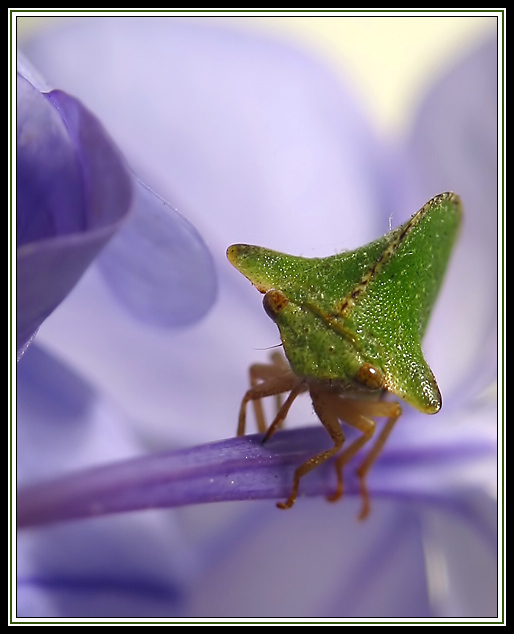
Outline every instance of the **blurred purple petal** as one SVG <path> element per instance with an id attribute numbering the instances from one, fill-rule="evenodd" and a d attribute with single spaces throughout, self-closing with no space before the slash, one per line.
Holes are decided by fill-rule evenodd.
<path id="1" fill-rule="evenodd" d="M 200 618 L 270 618 L 351 619 L 390 618 L 491 617 L 496 611 L 495 595 L 491 590 L 496 580 L 496 567 L 491 547 L 475 530 L 476 516 L 494 513 L 489 499 L 481 511 L 477 507 L 472 522 L 469 514 L 465 520 L 451 512 L 424 504 L 415 506 L 389 501 L 377 501 L 369 521 L 359 522 L 354 518 L 358 512 L 358 500 L 349 498 L 341 504 L 328 505 L 323 499 L 307 499 L 292 512 L 264 513 L 265 503 L 254 503 L 253 515 L 246 525 L 244 540 L 235 541 L 232 532 L 225 541 L 218 539 L 213 545 L 214 561 L 196 583 L 188 614 Z M 471 574 L 470 569 L 475 561 L 480 563 L 480 574 Z M 462 567 L 462 558 L 470 565 Z"/>
<path id="2" fill-rule="evenodd" d="M 128 172 L 116 150 L 99 123 L 77 100 L 58 90 L 42 93 L 18 74 L 17 229 L 18 245 L 18 357 L 22 354 L 39 326 L 68 293 L 107 242 L 121 227 L 129 211 L 133 186 L 135 197 L 130 222 L 101 260 L 102 269 L 111 288 L 124 305 L 138 318 L 167 327 L 191 323 L 202 317 L 215 300 L 217 286 L 215 270 L 208 250 L 196 230 L 161 198 L 152 192 Z M 19 68 L 40 86 L 45 84 L 21 54 Z"/>
<path id="3" fill-rule="evenodd" d="M 136 171 L 147 184 L 186 211 L 221 259 L 230 242 L 247 242 L 310 255 L 325 255 L 341 248 L 357 247 L 387 230 L 389 213 L 394 209 L 395 162 L 389 153 L 387 161 L 353 94 L 334 80 L 333 74 L 303 52 L 264 35 L 239 30 L 218 21 L 174 18 L 105 19 L 71 20 L 64 29 L 58 29 L 40 42 L 35 38 L 25 49 L 48 78 L 82 98 L 104 121 Z M 112 98 L 114 76 L 117 99 Z M 73 59 L 65 52 L 74 50 Z"/>
<path id="4" fill-rule="evenodd" d="M 421 195 L 428 198 L 436 192 L 451 190 L 460 193 L 464 210 L 462 232 L 449 268 L 445 287 L 438 301 L 439 310 L 435 311 L 425 343 L 433 361 L 433 369 L 444 394 L 455 393 L 465 400 L 481 391 L 496 379 L 497 283 L 497 227 L 498 211 L 497 202 L 498 180 L 497 149 L 497 38 L 488 39 L 475 50 L 452 68 L 429 91 L 416 119 L 409 143 L 414 178 Z M 451 348 L 451 363 L 448 363 L 448 353 Z"/>
<path id="5" fill-rule="evenodd" d="M 131 196 L 131 179 L 114 147 L 99 123 L 76 99 L 59 91 L 50 92 L 46 98 L 35 91 L 25 79 L 18 77 L 20 116 L 18 122 L 18 149 L 19 239 L 17 253 L 17 344 L 18 354 L 22 353 L 40 325 L 67 295 L 107 241 L 117 229 L 128 213 Z"/>
<path id="6" fill-rule="evenodd" d="M 26 80 L 17 74 L 17 247 L 36 241 L 55 237 L 71 233 L 84 231 L 86 227 L 86 213 L 80 162 L 76 147 L 70 137 L 64 121 L 58 111 L 45 96 L 38 91 Z"/>
<path id="7" fill-rule="evenodd" d="M 150 513 L 123 517 L 84 521 L 70 529 L 67 525 L 49 527 L 42 531 L 26 531 L 18 535 L 18 566 L 17 613 L 20 618 L 55 618 L 56 613 L 66 617 L 84 618 L 117 617 L 173 617 L 182 610 L 189 577 L 188 571 L 193 561 L 182 538 L 180 529 L 172 519 Z M 171 538 L 184 547 L 174 552 L 169 549 L 168 542 Z"/>
<path id="8" fill-rule="evenodd" d="M 17 534 L 18 615 L 37 617 L 53 616 L 57 612 L 69 616 L 109 616 L 114 608 L 118 616 L 173 616 L 182 598 L 194 560 L 175 518 L 148 514 L 88 520 L 72 527 L 52 527 L 44 531 L 29 531 Z M 127 418 L 112 403 L 108 403 L 80 377 L 35 344 L 31 346 L 18 368 L 17 474 L 19 483 L 42 481 L 50 475 L 55 476 L 115 460 L 127 459 L 141 454 L 142 446 L 130 430 Z M 169 549 L 169 539 L 182 546 L 176 550 Z M 141 549 L 141 535 L 145 536 L 146 546 Z"/>
<path id="9" fill-rule="evenodd" d="M 111 290 L 133 315 L 147 323 L 165 327 L 181 326 L 195 322 L 204 315 L 214 302 L 217 291 L 217 279 L 211 255 L 200 236 L 193 226 L 165 201 L 136 179 L 131 217 L 98 258 L 98 263 Z"/>
<path id="10" fill-rule="evenodd" d="M 114 460 L 120 460 L 138 456 L 142 446 L 130 432 L 126 419 L 115 405 L 109 403 L 74 371 L 36 344 L 31 345 L 17 369 L 17 476 L 19 484 L 32 482 Z"/>

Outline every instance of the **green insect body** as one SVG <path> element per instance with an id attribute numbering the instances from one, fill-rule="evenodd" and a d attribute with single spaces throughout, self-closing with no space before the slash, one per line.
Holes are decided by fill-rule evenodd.
<path id="1" fill-rule="evenodd" d="M 323 258 L 306 258 L 284 254 L 261 247 L 246 245 L 232 245 L 227 252 L 228 260 L 264 294 L 263 307 L 279 328 L 283 349 L 290 367 L 276 360 L 265 370 L 261 364 L 251 373 L 252 387 L 245 396 L 240 415 L 239 434 L 244 426 L 244 409 L 248 401 L 254 401 L 259 427 L 263 427 L 262 410 L 257 402 L 265 396 L 290 391 L 290 397 L 268 431 L 266 439 L 279 427 L 297 393 L 309 390 L 317 413 L 337 446 L 343 446 L 332 419 L 347 423 L 361 430 L 365 439 L 349 453 L 346 448 L 337 464 L 339 497 L 342 493 L 342 467 L 373 434 L 375 416 L 399 417 L 399 410 L 392 410 L 387 402 L 373 406 L 368 403 L 388 391 L 424 413 L 434 414 L 441 408 L 441 398 L 436 381 L 423 355 L 421 342 L 454 245 L 461 219 L 460 199 L 454 193 L 444 193 L 431 200 L 404 224 L 364 247 Z M 300 477 L 329 457 L 323 452 L 323 457 L 315 456 L 295 479 L 295 497 Z M 380 446 L 370 460 L 376 459 L 386 438 L 378 437 Z M 284 506 L 289 508 L 295 500 L 290 497 Z M 371 426 L 362 419 L 372 420 Z"/>

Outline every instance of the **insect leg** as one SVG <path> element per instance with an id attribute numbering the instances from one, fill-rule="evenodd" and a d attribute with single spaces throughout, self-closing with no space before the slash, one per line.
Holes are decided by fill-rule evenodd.
<path id="1" fill-rule="evenodd" d="M 282 374 L 278 369 L 276 365 L 272 363 L 273 364 L 253 364 L 249 370 L 250 385 L 253 388 L 262 383 L 278 377 Z M 263 434 L 267 427 L 263 409 L 261 399 L 255 399 L 252 401 L 257 427 L 259 432 Z M 238 431 L 238 435 L 242 435 Z"/>
<path id="2" fill-rule="evenodd" d="M 314 409 L 320 420 L 328 432 L 334 444 L 332 448 L 315 455 L 299 466 L 294 473 L 293 486 L 292 490 L 288 498 L 285 502 L 278 502 L 277 506 L 282 509 L 290 508 L 294 503 L 297 497 L 300 479 L 313 469 L 319 466 L 339 451 L 343 445 L 345 438 L 338 420 L 327 401 L 325 396 L 327 395 L 311 386 L 310 392 Z"/>
<path id="3" fill-rule="evenodd" d="M 298 395 L 307 389 L 307 387 L 304 383 L 298 382 L 296 386 L 292 389 L 287 398 L 280 407 L 274 420 L 266 432 L 262 442 L 266 442 L 275 432 L 279 428 L 286 417 L 291 405 Z"/>
<path id="4" fill-rule="evenodd" d="M 362 520 L 368 515 L 370 507 L 369 502 L 369 495 L 365 481 L 365 477 L 380 454 L 395 424 L 402 412 L 400 405 L 395 402 L 370 402 L 365 404 L 369 415 L 374 416 L 389 417 L 371 449 L 356 471 L 360 481 L 361 491 L 364 502 L 359 518 Z"/>
<path id="5" fill-rule="evenodd" d="M 282 352 L 276 351 L 271 354 L 271 359 L 272 363 L 277 369 L 277 370 L 281 369 L 285 374 L 291 371 L 289 364 L 286 358 Z M 276 394 L 275 397 L 275 415 L 277 415 L 281 408 L 283 403 L 282 394 Z M 260 401 L 254 401 L 254 407 L 258 402 L 260 406 Z"/>
<path id="6" fill-rule="evenodd" d="M 343 494 L 343 468 L 346 463 L 350 461 L 373 436 L 376 424 L 373 418 L 362 409 L 360 401 L 343 398 L 337 395 L 327 395 L 334 413 L 339 420 L 359 430 L 362 434 L 345 449 L 337 459 L 335 464 L 337 477 L 337 487 L 335 492 L 326 497 L 330 501 L 335 501 L 341 498 Z"/>
<path id="7" fill-rule="evenodd" d="M 247 391 L 243 398 L 240 409 L 237 434 L 239 436 L 244 435 L 246 422 L 246 406 L 249 401 L 253 401 L 255 408 L 255 403 L 268 396 L 272 396 L 292 390 L 298 383 L 298 378 L 291 373 L 286 374 L 280 373 L 277 377 L 276 370 L 273 366 L 262 364 L 256 364 L 250 368 L 251 383 L 252 387 Z M 265 433 L 266 427 L 263 410 L 260 401 L 255 409 L 258 428 L 261 433 Z"/>

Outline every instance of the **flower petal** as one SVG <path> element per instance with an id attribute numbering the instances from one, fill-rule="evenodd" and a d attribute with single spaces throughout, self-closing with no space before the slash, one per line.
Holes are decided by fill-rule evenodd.
<path id="1" fill-rule="evenodd" d="M 138 617 L 173 616 L 181 603 L 194 563 L 195 555 L 188 547 L 186 536 L 174 517 L 162 513 L 91 519 L 81 523 L 56 526 L 44 531 L 24 531 L 17 535 L 18 601 L 18 617 L 93 616 L 127 616 Z M 17 476 L 20 485 L 106 462 L 134 457 L 142 452 L 141 445 L 131 432 L 129 422 L 117 408 L 107 402 L 77 375 L 34 343 L 18 366 L 17 449 Z"/>
<path id="2" fill-rule="evenodd" d="M 353 95 L 342 87 L 334 75 L 301 51 L 258 34 L 208 20 L 145 18 L 126 19 L 70 20 L 64 27 L 27 44 L 26 49 L 48 77 L 79 96 L 102 116 L 142 180 L 186 211 L 221 256 L 231 242 L 247 242 L 307 255 L 326 255 L 338 249 L 356 247 L 388 230 L 388 215 L 394 205 L 389 174 L 394 171 L 394 160 L 383 161 L 383 149 L 373 135 Z M 112 77 L 116 77 L 116 99 L 112 99 Z M 92 36 L 96 42 L 93 51 L 90 44 Z"/>
<path id="3" fill-rule="evenodd" d="M 70 291 L 100 250 L 119 227 L 129 211 L 131 195 L 131 179 L 114 147 L 99 123 L 76 99 L 59 91 L 49 92 L 47 99 L 37 94 L 27 81 L 20 77 L 19 84 L 22 103 L 17 155 L 20 171 L 18 184 L 20 195 L 20 241 L 17 253 L 17 349 L 20 356 L 41 324 Z M 66 127 L 71 143 L 55 143 L 54 129 L 60 129 L 54 111 L 59 112 Z M 50 121 L 51 136 L 42 139 L 39 126 L 43 119 Z M 42 110 L 44 115 L 30 114 Z M 48 101 L 56 110 L 48 109 Z M 67 150 L 58 151 L 63 145 Z"/>
<path id="4" fill-rule="evenodd" d="M 76 373 L 35 343 L 29 349 L 17 369 L 17 475 L 19 484 L 36 481 L 81 468 L 89 467 L 106 462 L 134 457 L 140 453 L 142 447 L 130 433 L 127 421 L 118 409 L 109 403 Z"/>
<path id="5" fill-rule="evenodd" d="M 438 506 L 417 508 L 393 501 L 374 504 L 372 517 L 366 522 L 357 522 L 358 502 L 349 498 L 342 504 L 329 505 L 323 499 L 306 499 L 290 513 L 266 512 L 264 503 L 254 504 L 254 511 L 245 528 L 245 538 L 213 541 L 212 548 L 216 555 L 211 565 L 195 583 L 187 616 L 199 618 L 266 618 L 356 619 L 469 617 L 494 617 L 496 610 L 495 592 L 496 568 L 491 546 L 476 530 L 477 518 L 470 522 Z M 481 574 L 472 574 L 469 568 L 480 560 Z M 483 512 L 495 517 L 494 510 L 486 506 Z M 263 583 L 263 579 L 273 579 L 273 583 Z M 208 507 L 201 507 L 207 517 Z M 463 560 L 467 565 L 457 568 Z"/>
<path id="6" fill-rule="evenodd" d="M 17 79 L 17 210 L 17 247 L 37 241 L 85 230 L 86 222 L 85 200 L 78 155 L 75 146 L 70 138 L 64 121 L 58 111 L 47 98 L 35 89 L 28 81 L 18 74 Z"/>
<path id="7" fill-rule="evenodd" d="M 84 618 L 149 618 L 177 616 L 183 609 L 183 602 L 187 591 L 192 560 L 180 527 L 171 518 L 150 513 L 116 518 L 93 519 L 74 524 L 49 527 L 43 531 L 25 531 L 17 536 L 18 558 L 17 614 L 19 618 L 65 617 Z"/>
<path id="8" fill-rule="evenodd" d="M 182 326 L 196 321 L 204 315 L 214 302 L 217 294 L 217 279 L 212 257 L 201 237 L 191 224 L 166 202 L 139 181 L 135 179 L 135 189 L 131 217 L 100 255 L 97 262 L 111 290 L 129 310 L 136 317 L 147 323 L 164 327 Z"/>
<path id="9" fill-rule="evenodd" d="M 463 205 L 463 223 L 462 232 L 450 264 L 446 282 L 438 302 L 439 309 L 435 311 L 425 341 L 443 394 L 454 393 L 466 399 L 483 390 L 496 379 L 497 283 L 497 189 L 498 185 L 497 156 L 497 38 L 493 37 L 482 44 L 471 54 L 458 63 L 432 87 L 422 104 L 409 141 L 414 176 L 421 192 L 428 197 L 439 191 L 455 191 L 460 195 Z M 451 363 L 447 362 L 451 349 Z"/>

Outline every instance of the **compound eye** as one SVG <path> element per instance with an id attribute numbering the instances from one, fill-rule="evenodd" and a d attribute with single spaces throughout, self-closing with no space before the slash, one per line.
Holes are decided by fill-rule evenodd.
<path id="1" fill-rule="evenodd" d="M 357 372 L 354 378 L 358 383 L 370 390 L 377 390 L 383 387 L 383 376 L 380 370 L 374 366 L 368 363 L 363 363 Z"/>
<path id="2" fill-rule="evenodd" d="M 286 296 L 280 291 L 273 289 L 269 289 L 265 294 L 263 300 L 263 306 L 266 312 L 271 319 L 275 321 L 278 315 L 285 307 L 289 302 Z"/>

